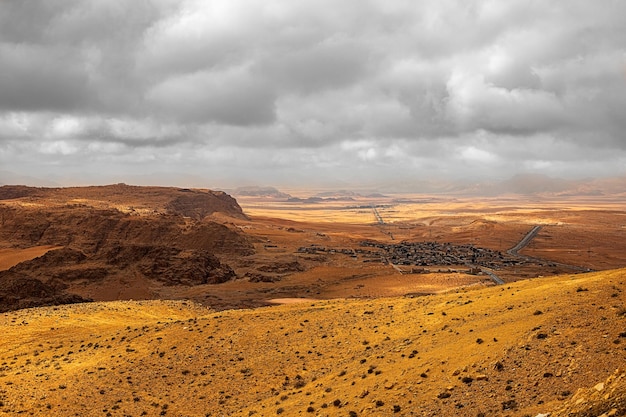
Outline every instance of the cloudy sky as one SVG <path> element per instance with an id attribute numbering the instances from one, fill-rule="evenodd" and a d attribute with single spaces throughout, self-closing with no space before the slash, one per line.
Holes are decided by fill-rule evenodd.
<path id="1" fill-rule="evenodd" d="M 14 178 L 31 177 L 64 185 L 119 182 L 200 186 L 265 185 L 325 183 L 350 184 L 433 179 L 505 179 L 516 173 L 539 173 L 557 177 L 613 176 L 626 174 L 626 1 L 440 0 L 276 0 L 152 0 L 3 0 L 0 4 L 0 184 Z"/>

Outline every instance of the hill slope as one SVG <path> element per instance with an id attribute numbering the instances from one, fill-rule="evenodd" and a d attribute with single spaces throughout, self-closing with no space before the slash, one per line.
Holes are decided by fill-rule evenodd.
<path id="1" fill-rule="evenodd" d="M 183 287 L 224 282 L 234 278 L 236 274 L 223 258 L 233 259 L 254 253 L 253 245 L 245 234 L 235 227 L 222 224 L 231 219 L 247 219 L 236 201 L 223 192 L 162 187 L 138 187 L 119 184 L 101 187 L 43 188 L 12 186 L 0 187 L 0 248 L 26 248 L 51 247 L 51 251 L 34 259 L 19 263 L 6 271 L 0 270 L 0 312 L 19 308 L 77 302 L 89 300 L 140 299 L 159 298 L 160 287 Z"/>
<path id="2" fill-rule="evenodd" d="M 162 415 L 183 416 L 228 415 L 444 415 L 535 415 L 548 412 L 557 415 L 595 416 L 614 410 L 612 416 L 626 413 L 624 375 L 616 371 L 626 360 L 626 269 L 606 272 L 528 280 L 508 285 L 418 298 L 392 298 L 372 300 L 341 300 L 295 304 L 249 310 L 231 310 L 217 313 L 186 302 L 147 301 L 82 304 L 17 311 L 0 315 L 0 414 L 55 415 Z"/>

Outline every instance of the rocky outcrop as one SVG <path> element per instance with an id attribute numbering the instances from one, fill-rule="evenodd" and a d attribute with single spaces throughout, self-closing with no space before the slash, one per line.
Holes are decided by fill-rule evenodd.
<path id="1" fill-rule="evenodd" d="M 558 410 L 551 413 L 543 414 L 558 417 L 599 417 L 622 416 L 626 415 L 626 372 L 622 369 L 617 369 L 609 378 L 602 382 L 600 382 L 593 387 L 578 390 L 574 396 L 570 399 Z"/>
<path id="2" fill-rule="evenodd" d="M 181 191 L 181 194 L 169 201 L 165 207 L 172 213 L 196 219 L 201 219 L 216 212 L 224 213 L 237 218 L 247 218 L 234 198 L 223 192 L 215 191 L 204 192 L 188 190 Z"/>
<path id="3" fill-rule="evenodd" d="M 20 185 L 5 185 L 0 187 L 0 200 L 4 200 L 21 198 L 34 196 L 42 194 L 41 193 L 39 188 L 31 187 Z"/>
<path id="4" fill-rule="evenodd" d="M 254 254 L 254 247 L 247 235 L 237 228 L 219 223 L 206 216 L 218 213 L 231 217 L 246 218 L 235 199 L 223 192 L 157 187 L 139 187 L 117 184 L 103 187 L 49 188 L 15 187 L 0 187 L 0 200 L 16 200 L 0 205 L 0 242 L 21 248 L 43 245 L 64 246 L 40 257 L 18 264 L 8 271 L 0 272 L 0 278 L 7 289 L 0 295 L 2 308 L 9 309 L 74 300 L 66 291 L 74 290 L 82 294 L 93 294 L 83 288 L 95 283 L 99 285 L 98 289 L 124 282 L 128 285 L 136 280 L 169 286 L 179 285 L 186 286 L 221 283 L 235 278 L 235 271 L 218 257 L 233 259 Z M 13 289 L 22 289 L 12 294 Z"/>
<path id="5" fill-rule="evenodd" d="M 185 286 L 222 283 L 236 278 L 235 272 L 215 256 L 204 250 L 193 250 L 162 246 L 146 245 L 118 245 L 114 244 L 104 248 L 98 253 L 89 257 L 80 251 L 69 248 L 52 250 L 37 258 L 23 262 L 6 271 L 0 271 L 0 311 L 7 311 L 21 308 L 89 301 L 70 292 L 73 285 L 84 286 L 101 283 L 109 278 L 120 277 L 134 277 L 139 274 L 149 280 L 168 286 L 180 285 Z"/>
<path id="6" fill-rule="evenodd" d="M 296 261 L 290 262 L 276 262 L 271 264 L 259 266 L 258 270 L 263 272 L 280 273 L 286 273 L 301 272 L 305 270 L 305 269 L 300 263 Z"/>
<path id="7" fill-rule="evenodd" d="M 96 253 L 112 242 L 120 242 L 134 244 L 143 244 L 147 243 L 191 249 L 205 250 L 217 253 L 234 253 L 244 255 L 253 254 L 253 245 L 243 233 L 209 220 L 197 221 L 188 226 L 181 217 L 172 215 L 148 216 L 144 217 L 134 216 L 114 210 L 101 210 L 77 207 L 60 210 L 19 210 L 14 208 L 0 206 L 0 240 L 7 242 L 19 247 L 27 247 L 39 245 L 56 245 L 77 247 L 87 254 Z"/>
<path id="8" fill-rule="evenodd" d="M 25 270 L 33 270 L 40 269 L 47 266 L 48 268 L 75 265 L 80 263 L 87 259 L 86 255 L 80 251 L 66 247 L 48 251 L 43 255 L 32 260 L 23 262 L 17 265 L 14 269 Z"/>
<path id="9" fill-rule="evenodd" d="M 175 245 L 181 248 L 203 250 L 217 254 L 236 254 L 239 256 L 246 256 L 254 253 L 254 249 L 249 237 L 226 226 L 218 223 L 205 220 L 196 224 L 189 230 L 177 236 L 175 240 Z"/>
<path id="10" fill-rule="evenodd" d="M 103 253 L 100 257 L 107 265 L 111 265 L 118 269 L 126 269 L 135 266 L 139 272 L 150 279 L 161 282 L 167 285 L 193 285 L 222 283 L 235 278 L 235 273 L 228 265 L 221 263 L 218 258 L 205 251 L 197 250 L 184 250 L 170 247 L 142 245 L 134 245 L 130 246 L 119 246 L 113 247 Z"/>
<path id="11" fill-rule="evenodd" d="M 37 279 L 7 271 L 5 271 L 0 274 L 0 312 L 33 307 L 76 303 L 81 302 L 92 301 L 76 295 L 64 292 L 62 288 L 54 285 L 44 283 Z"/>
<path id="12" fill-rule="evenodd" d="M 146 258 L 142 259 L 138 266 L 140 271 L 147 277 L 164 283 L 167 285 L 188 285 L 217 284 L 225 282 L 235 278 L 236 276 L 233 270 L 227 265 L 220 262 L 215 256 L 203 251 L 182 251 L 176 254 L 170 253 L 170 258 L 160 258 L 154 259 Z"/>

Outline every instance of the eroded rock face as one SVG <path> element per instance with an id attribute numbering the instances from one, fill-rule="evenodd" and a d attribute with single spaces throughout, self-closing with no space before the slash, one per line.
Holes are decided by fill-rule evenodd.
<path id="1" fill-rule="evenodd" d="M 206 251 L 198 250 L 184 250 L 172 247 L 141 245 L 129 245 L 127 246 L 115 246 L 104 251 L 100 258 L 108 265 L 111 265 L 118 269 L 127 269 L 135 266 L 139 272 L 150 279 L 162 282 L 167 285 L 193 285 L 222 283 L 235 278 L 235 273 L 228 265 L 221 263 L 218 258 Z"/>
<path id="2" fill-rule="evenodd" d="M 220 263 L 219 259 L 205 251 L 182 251 L 176 254 L 171 254 L 170 258 L 158 258 L 152 259 L 145 257 L 139 264 L 139 270 L 146 276 L 152 279 L 160 281 L 168 285 L 188 285 L 217 284 L 225 282 L 235 278 L 236 276 L 233 270 L 228 265 Z"/>
<path id="3" fill-rule="evenodd" d="M 264 265 L 258 268 L 258 270 L 264 272 L 281 273 L 285 273 L 300 272 L 306 269 L 297 261 L 292 262 L 278 262 L 268 265 Z"/>
<path id="4" fill-rule="evenodd" d="M 37 279 L 4 270 L 0 275 L 0 312 L 33 307 L 67 304 L 92 301 L 74 294 L 69 294 L 54 285 L 47 284 Z"/>
<path id="5" fill-rule="evenodd" d="M 169 262 L 171 258 L 181 252 L 181 249 L 163 246 L 143 245 L 134 245 L 113 244 L 103 249 L 96 258 L 103 261 L 105 264 L 114 266 L 121 269 L 129 268 L 130 266 L 141 262 L 160 263 L 165 264 Z"/>
<path id="6" fill-rule="evenodd" d="M 545 415 L 561 417 L 569 416 L 582 417 L 596 417 L 622 416 L 626 415 L 626 371 L 623 369 L 618 369 L 605 381 L 597 384 L 593 387 L 578 390 L 574 396 L 567 400 L 561 408 Z"/>
<path id="7" fill-rule="evenodd" d="M 15 266 L 15 268 L 22 271 L 35 270 L 44 267 L 54 267 L 71 266 L 79 264 L 88 258 L 85 254 L 78 250 L 65 247 L 59 249 L 51 250 L 39 257 L 32 260 L 23 262 Z"/>
<path id="8" fill-rule="evenodd" d="M 74 302 L 80 298 L 72 298 L 71 290 L 91 296 L 92 292 L 82 290 L 94 284 L 98 285 L 94 298 L 101 291 L 117 293 L 110 285 L 133 285 L 137 282 L 145 282 L 145 289 L 152 283 L 169 286 L 181 285 L 186 286 L 221 283 L 237 277 L 231 267 L 218 258 L 225 255 L 228 259 L 254 254 L 254 247 L 245 233 L 212 220 L 209 216 L 218 212 L 231 217 L 245 218 L 242 209 L 232 197 L 222 192 L 156 187 L 137 187 L 119 184 L 104 187 L 82 187 L 61 189 L 22 187 L 0 187 L 0 200 L 12 200 L 0 206 L 0 242 L 22 248 L 42 245 L 63 246 L 34 259 L 19 264 L 7 271 L 0 272 L 4 290 L 0 292 L 0 308 L 5 310 L 53 303 Z"/>
<path id="9" fill-rule="evenodd" d="M 201 219 L 216 212 L 228 213 L 231 217 L 246 218 L 246 217 L 236 200 L 224 192 L 214 191 L 203 193 L 189 190 L 187 191 L 181 191 L 180 195 L 172 199 L 166 206 L 169 211 L 173 213 L 196 219 Z"/>
<path id="10" fill-rule="evenodd" d="M 0 271 L 0 279 L 4 279 L 5 275 L 33 278 L 43 283 L 53 285 L 56 290 L 68 288 L 68 283 L 80 280 L 93 282 L 101 280 L 110 274 L 110 268 L 100 266 L 92 261 L 82 252 L 78 250 L 66 247 L 49 251 L 43 255 L 34 259 L 22 262 L 14 266 L 7 271 Z"/>
<path id="11" fill-rule="evenodd" d="M 215 256 L 204 250 L 187 250 L 171 247 L 147 245 L 121 245 L 113 244 L 90 258 L 80 251 L 69 248 L 51 250 L 42 256 L 19 264 L 6 271 L 0 271 L 0 311 L 6 311 L 20 308 L 90 301 L 69 292 L 72 285 L 88 285 L 101 283 L 109 278 L 126 276 L 135 277 L 139 274 L 149 280 L 168 286 L 192 286 L 206 284 L 219 284 L 236 278 L 235 272 Z"/>
<path id="12" fill-rule="evenodd" d="M 4 200 L 20 198 L 34 196 L 41 194 L 39 188 L 19 185 L 5 185 L 0 187 L 0 200 Z"/>
<path id="13" fill-rule="evenodd" d="M 55 245 L 77 247 L 85 253 L 90 254 L 98 252 L 112 242 L 121 242 L 127 244 L 154 244 L 191 249 L 206 250 L 217 253 L 253 254 L 253 246 L 245 235 L 218 223 L 208 220 L 194 222 L 190 227 L 186 227 L 183 217 L 172 215 L 160 215 L 141 217 L 129 215 L 113 210 L 100 210 L 85 208 L 70 208 L 62 210 L 21 210 L 0 206 L 0 240 L 19 247 L 26 247 L 40 245 Z"/>

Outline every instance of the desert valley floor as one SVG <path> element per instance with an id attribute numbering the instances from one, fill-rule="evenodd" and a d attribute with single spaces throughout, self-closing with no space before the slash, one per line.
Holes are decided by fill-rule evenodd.
<path id="1" fill-rule="evenodd" d="M 251 194 L 231 195 L 207 190 L 119 185 L 53 189 L 10 186 L 0 189 L 0 415 L 119 416 L 316 415 L 325 416 L 408 415 L 613 416 L 626 414 L 626 224 L 624 196 L 504 196 L 484 198 L 288 191 L 289 195 Z"/>

